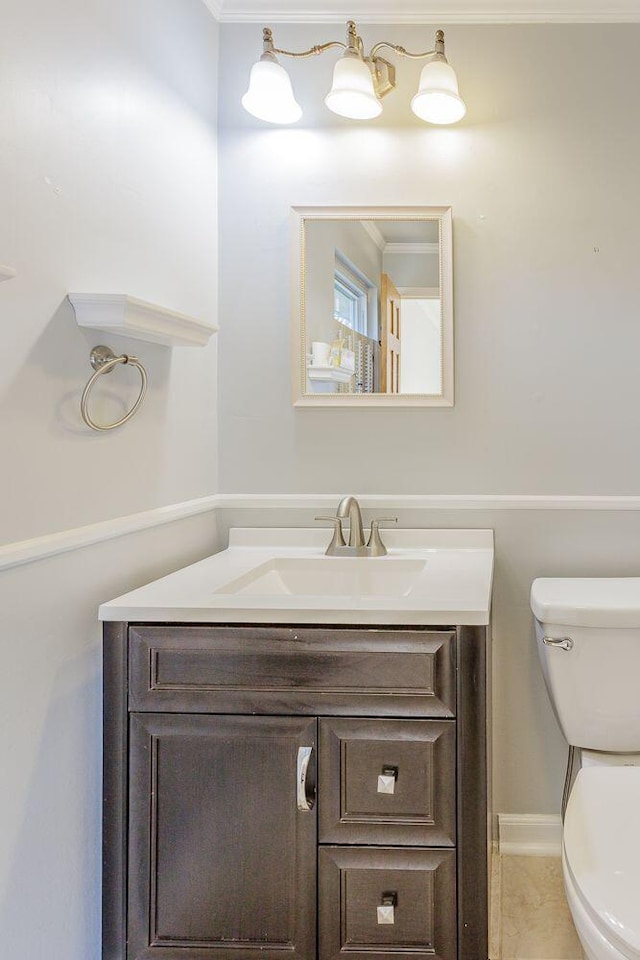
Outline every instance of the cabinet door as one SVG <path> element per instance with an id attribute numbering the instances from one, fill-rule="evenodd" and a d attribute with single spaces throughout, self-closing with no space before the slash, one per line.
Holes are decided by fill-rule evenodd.
<path id="1" fill-rule="evenodd" d="M 315 769 L 315 719 L 301 718 L 146 714 L 131 716 L 130 744 L 129 879 L 128 904 L 129 960 L 247 960 L 255 956 L 267 960 L 283 957 L 304 960 L 315 959 L 315 868 L 316 818 L 313 800 Z M 306 746 L 314 748 L 308 768 L 306 788 L 297 784 Z"/>

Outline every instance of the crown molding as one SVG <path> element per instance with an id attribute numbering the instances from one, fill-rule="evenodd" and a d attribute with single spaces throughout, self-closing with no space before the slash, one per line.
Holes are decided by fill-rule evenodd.
<path id="1" fill-rule="evenodd" d="M 377 248 L 382 252 L 385 250 L 386 242 L 380 231 L 372 220 L 362 220 L 362 226 L 365 231 L 373 241 Z"/>
<path id="2" fill-rule="evenodd" d="M 214 16 L 215 18 L 219 20 L 223 19 L 222 14 L 222 4 L 221 0 L 201 0 L 204 4 Z"/>
<path id="3" fill-rule="evenodd" d="M 221 22 L 292 23 L 343 23 L 348 19 L 355 19 L 368 24 L 404 23 L 441 25 L 445 24 L 596 23 L 629 23 L 640 22 L 640 0 L 509 0 L 440 0 L 439 4 L 426 9 L 423 0 L 328 0 L 321 4 L 316 0 L 280 0 L 273 4 L 260 0 L 202 0 Z"/>
<path id="4" fill-rule="evenodd" d="M 365 231 L 373 241 L 376 246 L 382 253 L 393 254 L 407 254 L 438 255 L 440 251 L 440 246 L 438 242 L 426 242 L 422 241 L 402 242 L 386 241 L 381 232 L 373 221 L 369 220 L 362 220 L 361 225 Z"/>

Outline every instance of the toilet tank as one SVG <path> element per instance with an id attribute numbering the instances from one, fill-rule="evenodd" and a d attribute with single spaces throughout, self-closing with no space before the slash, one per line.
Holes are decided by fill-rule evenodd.
<path id="1" fill-rule="evenodd" d="M 569 744 L 588 749 L 612 752 L 640 752 L 640 578 L 591 579 L 587 578 L 546 578 L 533 581 L 531 593 L 531 605 L 535 618 L 537 644 L 547 690 L 559 724 Z M 543 638 L 570 641 L 563 645 L 549 645 Z"/>

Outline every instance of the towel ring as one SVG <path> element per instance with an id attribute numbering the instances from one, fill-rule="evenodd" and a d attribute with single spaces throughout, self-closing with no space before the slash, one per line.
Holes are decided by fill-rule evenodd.
<path id="1" fill-rule="evenodd" d="M 92 349 L 90 356 L 90 361 L 95 372 L 86 385 L 82 394 L 80 406 L 82 418 L 91 429 L 98 431 L 105 431 L 119 427 L 129 420 L 136 412 L 140 406 L 145 396 L 147 387 L 147 377 L 146 370 L 136 357 L 123 354 L 119 356 L 115 355 L 110 348 L 101 345 Z M 90 393 L 95 383 L 101 375 L 111 373 L 115 366 L 120 363 L 129 364 L 137 368 L 141 377 L 141 387 L 139 395 L 132 407 L 123 417 L 111 424 L 101 425 L 94 422 L 88 413 L 88 405 Z"/>

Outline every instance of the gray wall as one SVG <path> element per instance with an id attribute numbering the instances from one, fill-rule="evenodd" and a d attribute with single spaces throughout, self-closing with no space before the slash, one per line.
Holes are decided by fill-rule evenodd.
<path id="1" fill-rule="evenodd" d="M 3 666 L 0 676 L 0 760 L 3 769 L 0 796 L 0 931 L 3 957 L 30 960 L 98 960 L 101 956 L 101 908 L 102 686 L 101 631 L 96 615 L 99 604 L 215 552 L 217 543 L 215 516 L 211 513 L 0 572 L 0 650 Z"/>
<path id="2" fill-rule="evenodd" d="M 106 4 L 96 0 L 4 0 L 0 42 L 0 261 L 18 269 L 18 277 L 0 285 L 3 339 L 0 378 L 0 447 L 6 454 L 0 474 L 0 503 L 13 505 L 2 516 L 0 544 L 211 493 L 216 473 L 216 337 L 207 348 L 169 348 L 82 330 L 77 325 L 67 292 L 124 293 L 212 322 L 216 321 L 217 187 L 216 96 L 217 25 L 200 0 L 119 0 Z M 123 430 L 96 435 L 80 421 L 78 400 L 91 372 L 90 347 L 104 341 L 117 352 L 132 352 L 144 362 L 149 376 L 149 392 L 141 411 Z M 101 390 L 120 399 L 115 410 L 135 399 L 138 385 L 136 371 L 119 369 Z"/>
<path id="3" fill-rule="evenodd" d="M 260 46 L 260 30 L 251 24 L 221 26 L 220 208 L 221 254 L 221 490 L 226 491 L 424 494 L 637 494 L 640 474 L 639 420 L 640 290 L 636 260 L 640 242 L 640 119 L 631 100 L 640 80 L 639 26 L 453 26 L 446 30 L 448 55 L 457 72 L 469 115 L 456 129 L 431 129 L 412 116 L 408 105 L 421 65 L 398 63 L 399 89 L 388 96 L 381 121 L 359 126 L 326 113 L 320 101 L 330 82 L 331 56 L 291 64 L 291 76 L 307 116 L 297 129 L 271 129 L 246 115 L 238 104 Z M 450 204 L 453 208 L 456 345 L 456 404 L 453 409 L 319 410 L 291 407 L 289 343 L 289 206 L 317 204 Z M 639 572 L 640 524 L 636 513 L 570 511 L 474 513 L 461 512 L 403 514 L 404 523 L 494 526 L 497 532 L 494 625 L 495 809 L 516 813 L 558 811 L 565 749 L 550 712 L 536 662 L 528 606 L 529 580 L 538 574 Z M 275 45 L 296 49 L 340 35 L 339 27 L 278 24 Z M 385 38 L 424 49 L 432 42 L 431 28 L 363 27 L 366 43 Z"/>
<path id="4" fill-rule="evenodd" d="M 65 296 L 68 291 L 129 294 L 216 322 L 217 192 L 217 25 L 200 0 L 3 0 L 0 39 L 0 261 L 18 268 L 18 277 L 0 285 L 3 360 L 0 369 L 0 545 L 50 534 L 212 494 L 216 487 L 216 342 L 204 349 L 167 348 L 79 330 Z M 0 939 L 2 956 L 38 960 L 98 960 L 100 954 L 101 647 L 97 603 L 213 552 L 217 543 L 214 515 L 205 514 L 0 573 L 0 770 Z M 119 431 L 95 435 L 80 422 L 79 396 L 90 374 L 89 349 L 100 341 L 138 355 L 148 368 L 150 394 L 134 420 Z M 112 375 L 107 390 L 129 403 L 137 388 L 125 369 Z"/>
<path id="5" fill-rule="evenodd" d="M 308 128 L 268 129 L 243 112 L 238 102 L 261 43 L 257 26 L 223 24 L 221 56 L 221 319 L 229 318 L 221 337 L 224 361 L 221 373 L 222 490 L 243 491 L 256 485 L 255 456 L 260 456 L 260 482 L 263 490 L 355 489 L 374 492 L 634 493 L 638 488 L 640 448 L 629 440 L 637 430 L 640 287 L 638 283 L 640 120 L 620 91 L 635 89 L 640 73 L 636 55 L 640 26 L 450 27 L 446 47 L 469 105 L 469 117 L 455 129 L 430 128 L 412 116 L 408 104 L 420 65 L 402 61 L 398 67 L 400 89 L 388 96 L 382 122 L 358 126 L 325 113 L 320 100 L 332 72 L 329 54 L 290 66 L 300 102 L 311 108 Z M 452 204 L 454 219 L 456 350 L 456 407 L 452 410 L 391 410 L 377 413 L 294 410 L 290 403 L 289 354 L 289 205 L 321 203 Z M 295 48 L 334 35 L 336 26 L 277 25 L 276 44 Z M 365 39 L 420 40 L 417 28 L 370 26 Z"/>

